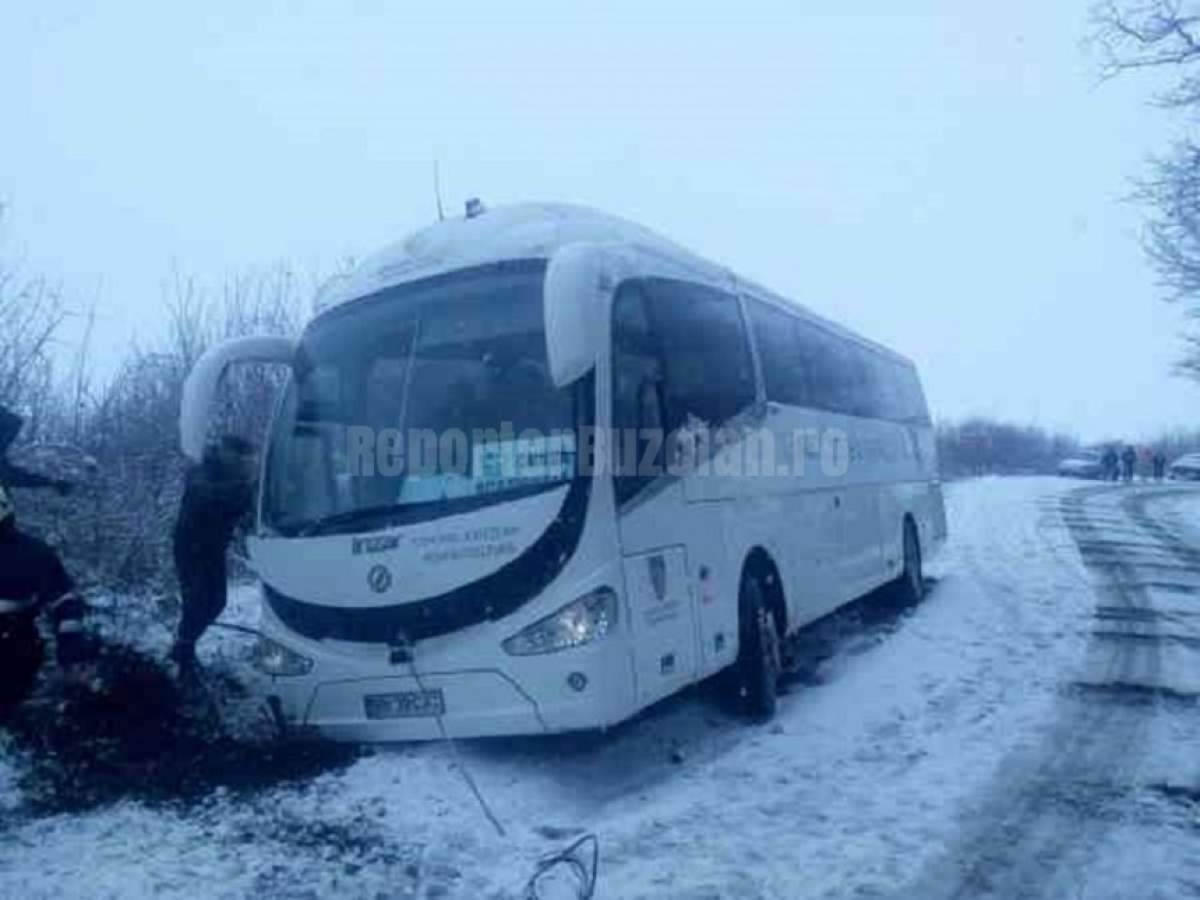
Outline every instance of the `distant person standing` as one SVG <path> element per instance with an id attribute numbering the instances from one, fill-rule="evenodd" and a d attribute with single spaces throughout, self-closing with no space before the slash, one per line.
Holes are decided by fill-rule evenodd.
<path id="1" fill-rule="evenodd" d="M 1101 460 L 1103 480 L 1108 481 L 1116 481 L 1118 470 L 1118 456 L 1114 446 L 1110 445 L 1106 449 L 1103 454 Z"/>
<path id="2" fill-rule="evenodd" d="M 206 450 L 203 461 L 189 468 L 174 533 L 174 554 L 180 590 L 182 609 L 175 644 L 170 654 L 183 675 L 195 668 L 195 644 L 226 607 L 227 599 L 226 551 L 238 524 L 251 510 L 254 494 L 254 446 L 243 438 L 228 436 Z"/>
<path id="3" fill-rule="evenodd" d="M 1154 481 L 1162 482 L 1165 474 L 1166 458 L 1161 449 L 1154 452 L 1152 462 Z"/>
<path id="4" fill-rule="evenodd" d="M 1137 458 L 1137 453 L 1132 445 L 1127 445 L 1124 450 L 1121 456 L 1123 480 L 1128 483 L 1132 481 L 1134 474 Z"/>

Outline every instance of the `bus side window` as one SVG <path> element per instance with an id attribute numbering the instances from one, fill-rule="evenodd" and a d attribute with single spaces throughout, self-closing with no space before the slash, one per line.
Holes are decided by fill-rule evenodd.
<path id="1" fill-rule="evenodd" d="M 846 394 L 847 411 L 852 415 L 871 418 L 883 418 L 885 410 L 881 390 L 881 384 L 876 364 L 878 357 L 874 352 L 856 344 L 847 342 L 844 347 L 846 353 L 847 371 Z"/>
<path id="2" fill-rule="evenodd" d="M 662 438 L 648 442 L 647 429 L 663 429 L 662 390 L 662 365 L 659 351 L 648 321 L 643 291 L 637 282 L 629 282 L 621 288 L 614 303 L 613 322 L 613 370 L 612 413 L 615 486 L 618 503 L 628 499 L 663 470 Z M 658 451 L 655 459 L 645 460 L 646 449 Z M 650 464 L 645 468 L 640 467 L 643 462 Z"/>
<path id="3" fill-rule="evenodd" d="M 890 421 L 903 421 L 904 417 L 903 388 L 900 365 L 893 360 L 876 355 L 877 380 L 881 406 L 880 417 Z"/>
<path id="4" fill-rule="evenodd" d="M 903 366 L 902 371 L 902 380 L 904 395 L 906 421 L 914 422 L 922 424 L 930 424 L 930 416 L 919 378 L 915 369 L 910 366 Z"/>
<path id="5" fill-rule="evenodd" d="M 797 334 L 798 318 L 757 300 L 748 299 L 747 306 L 762 366 L 767 400 L 789 405 L 806 406 L 811 404 L 808 361 L 802 354 Z"/>
<path id="6" fill-rule="evenodd" d="M 648 312 L 662 352 L 665 375 L 664 384 L 665 426 L 673 432 L 695 419 L 709 427 L 717 427 L 755 402 L 755 378 L 748 340 L 736 297 L 706 286 L 656 278 L 648 283 Z"/>
<path id="7" fill-rule="evenodd" d="M 804 359 L 809 373 L 810 398 L 813 407 L 832 412 L 850 413 L 850 370 L 843 348 L 835 337 L 816 325 L 801 321 L 796 324 L 799 341 L 799 351 Z"/>

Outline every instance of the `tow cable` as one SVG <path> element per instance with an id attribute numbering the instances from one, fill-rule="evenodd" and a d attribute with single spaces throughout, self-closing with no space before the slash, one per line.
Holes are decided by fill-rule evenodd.
<path id="1" fill-rule="evenodd" d="M 527 883 L 523 900 L 556 900 L 564 896 L 563 892 L 574 890 L 577 900 L 593 900 L 597 881 L 599 860 L 599 839 L 592 833 L 586 833 L 563 850 L 544 857 Z M 574 879 L 573 885 L 566 879 Z"/>
<path id="2" fill-rule="evenodd" d="M 476 800 L 480 808 L 500 837 L 507 838 L 506 831 L 486 800 L 458 751 L 457 743 L 449 734 L 445 726 L 442 711 L 437 711 L 435 718 L 442 741 L 449 747 L 454 764 Z M 406 663 L 409 671 L 422 695 L 426 693 L 424 682 L 418 670 L 415 659 L 415 646 L 406 638 L 399 638 L 389 645 L 393 663 Z"/>
<path id="3" fill-rule="evenodd" d="M 590 832 L 581 836 L 565 848 L 542 857 L 524 887 L 523 900 L 557 900 L 571 895 L 562 892 L 571 891 L 575 900 L 593 900 L 597 881 L 599 862 L 599 842 L 596 835 Z M 507 839 L 508 835 L 471 773 L 460 753 L 456 741 L 448 732 L 442 712 L 436 712 L 435 718 L 441 741 L 448 746 L 454 765 L 485 816 L 501 838 Z M 405 664 L 419 691 L 426 693 L 425 684 L 416 663 L 413 642 L 406 640 L 389 643 L 392 661 L 397 664 Z M 214 626 L 261 637 L 261 632 L 250 627 L 217 621 Z"/>
<path id="4" fill-rule="evenodd" d="M 539 861 L 533 874 L 525 884 L 523 900 L 556 900 L 564 896 L 563 891 L 572 891 L 576 900 L 593 900 L 599 865 L 599 841 L 593 833 L 587 833 L 562 850 L 545 856 Z M 483 812 L 500 837 L 507 838 L 507 832 L 491 808 L 458 750 L 456 741 L 449 735 L 441 712 L 436 712 L 435 717 L 441 739 L 449 748 L 455 765 Z M 416 664 L 413 643 L 405 638 L 389 644 L 393 662 L 406 663 L 419 691 L 426 693 L 426 687 Z M 580 853 L 586 847 L 590 847 L 590 858 L 584 858 Z"/>

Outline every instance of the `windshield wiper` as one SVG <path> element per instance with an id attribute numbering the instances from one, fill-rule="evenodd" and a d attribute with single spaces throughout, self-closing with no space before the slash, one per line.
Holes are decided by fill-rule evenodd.
<path id="1" fill-rule="evenodd" d="M 310 537 L 329 533 L 348 526 L 361 526 L 378 519 L 384 519 L 375 525 L 373 530 L 387 526 L 406 506 L 401 504 L 389 503 L 345 511 L 307 522 L 296 529 L 295 537 Z"/>
<path id="2" fill-rule="evenodd" d="M 430 518 L 429 511 L 437 508 L 444 515 L 463 513 L 504 502 L 509 502 L 542 493 L 566 485 L 570 478 L 515 486 L 501 490 L 454 498 L 434 499 L 416 502 L 392 503 L 344 511 L 314 520 L 297 524 L 292 532 L 291 537 L 311 537 L 329 533 L 353 526 L 362 526 L 374 531 L 392 525 Z"/>

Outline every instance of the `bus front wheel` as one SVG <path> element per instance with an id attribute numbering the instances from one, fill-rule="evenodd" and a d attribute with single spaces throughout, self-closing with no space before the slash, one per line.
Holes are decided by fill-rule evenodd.
<path id="1" fill-rule="evenodd" d="M 729 671 L 729 686 L 731 697 L 738 712 L 757 721 L 767 721 L 776 713 L 779 680 L 782 668 L 781 642 L 776 619 L 769 607 L 761 583 L 750 573 L 743 575 L 739 591 L 739 650 L 737 659 Z"/>

